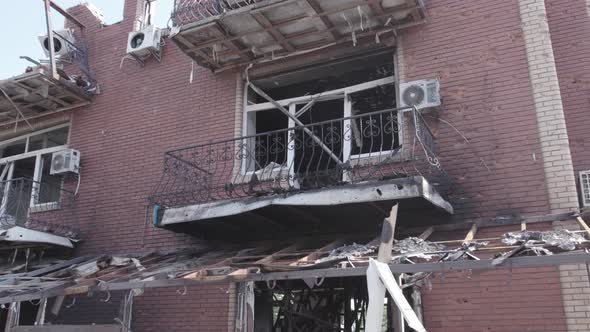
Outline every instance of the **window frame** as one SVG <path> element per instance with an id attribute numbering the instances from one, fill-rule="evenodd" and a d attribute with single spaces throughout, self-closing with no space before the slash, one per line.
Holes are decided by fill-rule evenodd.
<path id="1" fill-rule="evenodd" d="M 41 186 L 43 171 L 43 159 L 52 154 L 68 148 L 69 136 L 66 140 L 66 144 L 32 151 L 28 151 L 30 139 L 35 136 L 65 128 L 69 128 L 70 124 L 66 123 L 37 131 L 6 140 L 0 143 L 0 151 L 12 143 L 26 140 L 25 147 L 25 152 L 20 154 L 2 158 L 0 158 L 0 165 L 5 166 L 5 171 L 3 170 L 0 175 L 0 181 L 6 182 L 13 180 L 14 169 L 16 161 L 22 160 L 30 158 L 35 158 L 35 165 L 33 173 L 33 179 L 31 191 L 31 199 L 29 205 L 31 211 L 39 210 L 46 211 L 49 209 L 55 209 L 59 208 L 59 201 L 53 202 L 39 203 L 39 195 Z M 9 187 L 7 186 L 4 191 L 0 205 L 0 214 L 4 212 L 8 202 L 8 195 Z M 63 187 L 63 180 L 59 188 Z"/>
<path id="2" fill-rule="evenodd" d="M 392 75 L 387 77 L 354 85 L 313 95 L 309 95 L 278 100 L 276 102 L 287 109 L 291 115 L 295 115 L 297 111 L 297 106 L 306 104 L 313 101 L 318 102 L 341 99 L 344 103 L 343 108 L 343 118 L 349 118 L 353 116 L 352 111 L 352 102 L 350 95 L 355 93 L 372 89 L 381 86 L 391 84 L 395 85 L 397 90 L 397 83 L 396 76 Z M 242 136 L 248 136 L 255 135 L 256 131 L 256 121 L 250 115 L 260 111 L 275 110 L 277 108 L 272 102 L 256 103 L 250 104 L 248 98 L 249 84 L 245 84 L 244 91 L 243 119 L 242 124 Z M 370 153 L 352 154 L 352 141 L 345 139 L 342 149 L 344 162 L 349 161 L 357 162 L 385 155 L 392 152 L 393 150 Z M 292 145 L 295 142 L 291 142 L 287 150 L 287 168 L 289 168 L 291 176 L 295 175 L 293 167 L 289 167 L 294 161 L 296 152 Z M 398 134 L 401 141 L 403 136 L 403 112 L 397 112 L 398 126 Z M 246 163 L 242 163 L 239 171 L 242 176 L 252 175 L 255 172 L 246 169 Z M 343 121 L 343 130 L 352 126 L 351 118 Z M 295 123 L 292 118 L 288 118 L 288 123 L 287 128 L 291 128 L 295 127 Z M 346 172 L 342 175 L 345 182 L 348 178 Z M 294 131 L 289 131 L 288 135 L 294 134 Z M 400 147 L 404 143 L 400 142 Z"/>

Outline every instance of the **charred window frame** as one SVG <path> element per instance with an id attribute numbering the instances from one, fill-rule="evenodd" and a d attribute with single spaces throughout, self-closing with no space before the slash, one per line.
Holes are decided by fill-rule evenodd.
<path id="1" fill-rule="evenodd" d="M 351 65 L 344 60 L 333 66 L 324 66 L 316 71 L 313 67 L 302 73 L 295 74 L 289 73 L 253 81 L 256 86 L 262 89 L 306 125 L 311 125 L 311 129 L 326 143 L 326 137 L 340 137 L 341 141 L 334 152 L 345 164 L 349 161 L 356 162 L 364 159 L 391 155 L 402 146 L 402 112 L 374 114 L 370 113 L 395 109 L 397 104 L 393 53 L 378 56 L 378 60 L 387 59 L 387 62 L 375 61 L 371 58 L 364 59 L 360 70 L 364 71 L 361 75 L 354 71 L 346 71 Z M 301 163 L 322 163 L 321 168 L 333 167 L 331 160 L 302 160 L 300 149 L 294 146 L 292 135 L 304 141 L 308 135 L 297 129 L 294 121 L 246 86 L 244 93 L 244 111 L 242 132 L 244 137 L 250 137 L 246 145 L 257 157 L 242 164 L 241 174 L 249 174 L 261 169 L 294 172 Z M 304 75 L 313 72 L 311 79 L 297 81 L 297 75 Z M 336 70 L 344 69 L 343 79 L 333 77 Z M 315 126 L 319 121 L 325 124 Z M 334 143 L 331 138 L 328 143 Z"/>

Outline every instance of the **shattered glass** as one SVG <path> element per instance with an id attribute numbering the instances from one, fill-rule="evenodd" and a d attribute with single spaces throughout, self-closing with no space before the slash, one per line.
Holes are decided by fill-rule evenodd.
<path id="1" fill-rule="evenodd" d="M 526 244 L 544 244 L 552 246 L 556 246 L 561 249 L 570 251 L 576 249 L 576 245 L 584 242 L 586 240 L 581 235 L 565 230 L 551 230 L 549 231 L 531 231 L 511 232 L 507 233 L 502 236 L 502 242 L 507 245 Z"/>

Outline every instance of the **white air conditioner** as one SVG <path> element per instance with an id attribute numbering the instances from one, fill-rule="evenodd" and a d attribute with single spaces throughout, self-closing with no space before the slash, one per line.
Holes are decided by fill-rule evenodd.
<path id="1" fill-rule="evenodd" d="M 590 170 L 586 171 L 581 171 L 579 174 L 580 184 L 582 199 L 582 203 L 584 207 L 590 207 Z"/>
<path id="2" fill-rule="evenodd" d="M 155 53 L 159 53 L 160 49 L 161 35 L 161 30 L 150 25 L 139 31 L 130 32 L 128 36 L 127 53 L 130 54 L 141 57 Z"/>
<path id="3" fill-rule="evenodd" d="M 427 109 L 441 106 L 440 87 L 439 81 L 434 79 L 428 80 L 420 80 L 400 83 L 400 107 L 410 107 L 414 106 L 418 109 Z"/>
<path id="4" fill-rule="evenodd" d="M 66 30 L 62 30 L 56 31 L 53 35 L 54 49 L 54 53 L 56 57 L 65 57 L 71 54 L 75 49 L 73 45 L 75 44 L 75 38 L 73 32 L 68 29 Z M 47 35 L 42 35 L 38 37 L 38 38 L 41 45 L 47 57 L 49 57 L 49 39 Z"/>
<path id="5" fill-rule="evenodd" d="M 80 155 L 79 151 L 72 149 L 64 149 L 66 150 L 59 151 L 52 154 L 52 160 L 51 165 L 50 174 L 61 174 L 70 172 L 77 173 L 79 172 L 80 159 Z"/>

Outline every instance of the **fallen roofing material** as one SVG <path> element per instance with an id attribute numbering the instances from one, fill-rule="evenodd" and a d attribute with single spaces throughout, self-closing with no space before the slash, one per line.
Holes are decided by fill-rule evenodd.
<path id="1" fill-rule="evenodd" d="M 0 268 L 0 304 L 55 296 L 86 293 L 91 291 L 126 290 L 141 288 L 174 287 L 205 283 L 215 283 L 361 276 L 365 275 L 369 260 L 375 256 L 373 244 L 379 239 L 364 233 L 352 238 L 348 234 L 342 237 L 320 238 L 309 238 L 277 242 L 273 245 L 261 243 L 249 248 L 228 248 L 206 252 L 185 251 L 162 253 L 153 252 L 136 255 L 129 254 L 112 256 L 84 257 L 39 267 L 29 272 L 14 273 L 15 265 L 10 265 Z M 568 264 L 590 262 L 590 255 L 582 250 L 588 241 L 578 242 L 574 251 L 560 254 L 563 250 L 548 243 L 537 245 L 541 249 L 553 248 L 554 255 L 544 255 L 543 250 L 538 251 L 540 256 L 534 251 L 515 251 L 523 246 L 497 246 L 503 238 L 498 237 L 485 242 L 454 240 L 445 240 L 446 249 L 439 252 L 441 258 L 436 262 L 427 262 L 419 256 L 423 252 L 415 252 L 416 256 L 405 254 L 404 260 L 392 260 L 389 266 L 394 274 L 406 273 L 410 275 L 409 283 L 417 282 L 427 277 L 429 272 L 455 272 L 463 270 L 484 270 L 496 268 L 498 264 L 492 259 L 480 259 L 476 257 L 480 252 L 487 257 L 496 253 L 508 256 L 502 258 L 502 262 L 510 263 L 512 267 Z M 398 241 L 398 245 L 406 243 L 420 243 L 414 239 Z M 425 248 L 439 248 L 440 243 L 432 242 Z M 331 257 L 324 262 L 313 263 L 325 257 Z M 574 235 L 586 234 L 586 231 L 575 231 Z M 362 238 L 375 240 L 363 242 Z M 352 245 L 342 247 L 341 243 Z M 512 257 L 519 254 L 526 257 Z M 308 257 L 315 257 L 310 262 Z"/>
<path id="2" fill-rule="evenodd" d="M 529 246 L 543 244 L 551 246 L 556 246 L 564 250 L 575 250 L 577 245 L 585 241 L 583 237 L 577 233 L 573 233 L 564 229 L 562 230 L 540 231 L 532 231 L 510 232 L 503 235 L 502 242 L 509 245 L 522 244 L 528 244 Z"/>
<path id="3" fill-rule="evenodd" d="M 6 229 L 0 229 L 0 245 L 3 241 L 7 244 L 42 244 L 53 245 L 70 248 L 74 247 L 72 240 L 66 237 L 18 226 L 14 226 Z"/>
<path id="4" fill-rule="evenodd" d="M 5 124 L 25 119 L 25 121 L 32 118 L 63 111 L 75 108 L 89 104 L 92 95 L 85 91 L 86 83 L 84 87 L 80 87 L 76 82 L 70 80 L 52 78 L 43 68 L 37 68 L 29 72 L 4 80 L 0 80 L 0 124 Z"/>

